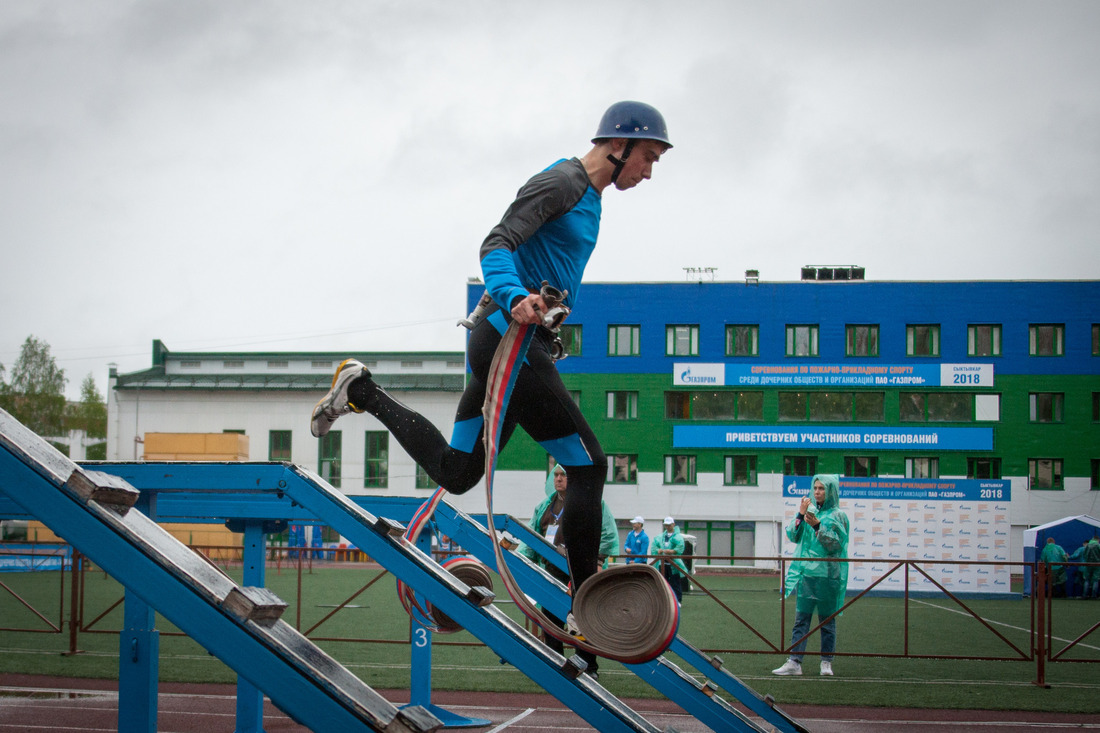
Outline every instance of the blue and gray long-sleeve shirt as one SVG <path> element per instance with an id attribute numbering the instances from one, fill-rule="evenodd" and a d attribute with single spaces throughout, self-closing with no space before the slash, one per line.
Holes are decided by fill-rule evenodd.
<path id="1" fill-rule="evenodd" d="M 530 179 L 520 190 L 499 224 L 493 228 L 481 246 L 480 257 L 486 287 L 493 300 L 504 310 L 509 310 L 517 299 L 538 291 L 543 280 L 560 290 L 568 291 L 564 305 L 573 309 L 585 267 L 595 247 L 603 204 L 600 194 L 592 185 L 582 163 L 578 158 L 559 161 Z"/>

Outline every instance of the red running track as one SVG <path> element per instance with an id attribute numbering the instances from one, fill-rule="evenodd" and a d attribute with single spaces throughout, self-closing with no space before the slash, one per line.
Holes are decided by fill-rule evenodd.
<path id="1" fill-rule="evenodd" d="M 956 731 L 964 733 L 1034 733 L 1059 730 L 1100 731 L 1100 720 L 1091 715 L 1047 713 L 807 706 L 783 706 L 814 733 L 930 733 L 934 731 Z M 0 733 L 115 733 L 118 720 L 117 682 L 109 680 L 61 678 L 19 674 L 0 674 Z M 589 731 L 593 729 L 551 696 L 514 693 L 492 693 L 433 691 L 432 703 L 459 715 L 493 721 L 490 726 L 462 729 L 477 733 L 533 733 L 537 731 Z M 158 702 L 158 733 L 233 733 L 235 726 L 236 687 L 230 684 L 161 684 Z M 667 700 L 639 699 L 626 701 L 659 729 L 670 727 L 682 733 L 704 733 L 710 730 Z M 308 729 L 294 722 L 268 702 L 265 706 L 264 728 L 267 733 L 308 733 Z M 398 704 L 408 702 L 408 690 L 381 691 L 386 698 Z"/>

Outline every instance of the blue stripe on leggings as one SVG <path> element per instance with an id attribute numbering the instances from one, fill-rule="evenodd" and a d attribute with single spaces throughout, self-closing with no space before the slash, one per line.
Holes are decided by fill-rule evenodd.
<path id="1" fill-rule="evenodd" d="M 583 466 L 592 465 L 593 461 L 584 446 L 579 434 L 575 433 L 562 438 L 538 442 L 559 463 L 566 466 Z"/>
<path id="2" fill-rule="evenodd" d="M 450 442 L 451 447 L 467 453 L 472 453 L 479 437 L 483 421 L 482 415 L 462 421 L 456 422 L 453 427 L 452 436 Z"/>

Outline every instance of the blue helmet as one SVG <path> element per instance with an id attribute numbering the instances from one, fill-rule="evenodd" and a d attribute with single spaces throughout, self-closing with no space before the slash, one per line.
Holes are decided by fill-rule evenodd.
<path id="1" fill-rule="evenodd" d="M 663 117 L 653 106 L 641 102 L 631 101 L 621 101 L 610 106 L 604 114 L 592 142 L 612 138 L 650 139 L 665 143 L 670 149 L 672 145 L 668 138 L 667 127 Z"/>

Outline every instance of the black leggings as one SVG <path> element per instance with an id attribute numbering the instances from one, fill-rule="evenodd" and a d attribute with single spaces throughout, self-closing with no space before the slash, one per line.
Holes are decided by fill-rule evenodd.
<path id="1" fill-rule="evenodd" d="M 552 454 L 568 473 L 568 485 L 561 525 L 575 589 L 597 571 L 602 519 L 601 501 L 608 462 L 597 439 L 563 383 L 548 350 L 553 339 L 549 331 L 540 327 L 532 340 L 509 401 L 499 444 L 502 451 L 517 424 Z M 485 460 L 483 409 L 487 376 L 501 334 L 487 316 L 472 330 L 466 352 L 472 374 L 458 405 L 452 446 L 432 423 L 391 396 L 370 379 L 360 378 L 351 385 L 348 398 L 379 420 L 434 481 L 451 493 L 464 494 L 484 476 Z M 494 311 L 497 324 L 511 322 L 504 311 Z"/>

